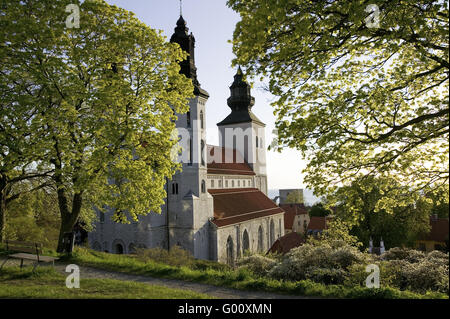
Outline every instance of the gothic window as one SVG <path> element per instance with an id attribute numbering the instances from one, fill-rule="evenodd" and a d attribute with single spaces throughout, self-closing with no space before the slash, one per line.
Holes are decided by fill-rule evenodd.
<path id="1" fill-rule="evenodd" d="M 204 116 L 203 111 L 200 111 L 200 121 L 201 129 L 204 129 Z"/>
<path id="2" fill-rule="evenodd" d="M 201 192 L 204 193 L 206 192 L 206 184 L 205 180 L 202 180 L 201 185 Z"/>
<path id="3" fill-rule="evenodd" d="M 275 231 L 273 218 L 270 222 L 270 245 L 272 245 L 275 240 Z"/>
<path id="4" fill-rule="evenodd" d="M 278 238 L 282 237 L 281 236 L 281 219 L 279 219 L 279 229 Z"/>
<path id="5" fill-rule="evenodd" d="M 178 183 L 172 183 L 172 194 L 178 194 Z"/>
<path id="6" fill-rule="evenodd" d="M 193 161 L 193 150 L 192 139 L 189 139 L 189 161 L 188 165 L 192 165 Z"/>
<path id="7" fill-rule="evenodd" d="M 250 248 L 249 241 L 249 236 L 247 230 L 244 230 L 243 237 L 243 249 L 244 255 L 249 252 Z"/>
<path id="8" fill-rule="evenodd" d="M 100 214 L 100 222 L 103 223 L 105 222 L 105 213 L 103 212 L 98 213 Z"/>
<path id="9" fill-rule="evenodd" d="M 189 110 L 186 114 L 187 118 L 187 127 L 191 127 L 191 114 Z"/>
<path id="10" fill-rule="evenodd" d="M 264 248 L 263 237 L 263 231 L 262 226 L 259 226 L 258 233 L 258 246 L 257 248 L 259 253 L 263 252 Z"/>
<path id="11" fill-rule="evenodd" d="M 231 266 L 234 264 L 234 256 L 233 241 L 230 235 L 227 240 L 226 253 L 227 251 L 227 264 Z"/>
<path id="12" fill-rule="evenodd" d="M 205 144 L 204 140 L 201 140 L 201 165 L 204 166 L 205 166 L 205 161 L 204 156 L 205 152 L 204 148 L 205 150 Z"/>

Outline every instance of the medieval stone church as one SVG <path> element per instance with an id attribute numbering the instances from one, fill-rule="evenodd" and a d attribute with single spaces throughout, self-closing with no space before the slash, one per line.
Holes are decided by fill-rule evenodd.
<path id="1" fill-rule="evenodd" d="M 231 112 L 224 120 L 217 124 L 220 143 L 216 146 L 206 145 L 206 105 L 209 95 L 200 85 L 197 79 L 197 70 L 195 64 L 195 38 L 188 31 L 185 21 L 181 15 L 170 41 L 179 44 L 189 55 L 188 59 L 181 63 L 181 72 L 193 80 L 195 97 L 190 102 L 190 110 L 185 114 L 179 114 L 176 123 L 177 128 L 188 132 L 191 137 L 186 145 L 187 153 L 187 160 L 182 162 L 182 171 L 177 173 L 166 186 L 167 196 L 161 214 L 151 213 L 130 224 L 117 224 L 110 219 L 112 212 L 100 215 L 94 231 L 88 235 L 91 248 L 114 253 L 132 253 L 136 247 L 150 248 L 159 247 L 166 249 L 177 245 L 191 252 L 195 258 L 212 260 L 231 264 L 246 251 L 267 251 L 276 239 L 284 235 L 284 211 L 267 197 L 266 152 L 266 144 L 264 130 L 265 125 L 251 112 L 256 100 L 251 96 L 250 87 L 244 80 L 240 67 L 230 88 L 231 94 L 227 102 Z"/>

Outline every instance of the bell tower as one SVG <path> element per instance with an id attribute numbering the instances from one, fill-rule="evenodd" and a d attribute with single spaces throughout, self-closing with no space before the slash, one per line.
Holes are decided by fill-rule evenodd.
<path id="1" fill-rule="evenodd" d="M 251 87 L 244 79 L 244 75 L 240 67 L 234 77 L 234 81 L 230 87 L 230 97 L 226 101 L 232 112 L 222 121 L 218 124 L 220 145 L 226 148 L 238 150 L 242 155 L 244 159 L 252 168 L 258 177 L 255 184 L 260 190 L 267 194 L 266 159 L 265 132 L 265 124 L 251 111 L 255 103 L 255 99 L 251 94 Z"/>
<path id="2" fill-rule="evenodd" d="M 180 62 L 180 73 L 191 79 L 194 86 L 194 98 L 189 101 L 189 111 L 184 114 L 177 114 L 176 128 L 183 132 L 182 141 L 183 152 L 182 161 L 182 171 L 174 175 L 168 186 L 167 211 L 167 225 L 169 236 L 169 247 L 177 245 L 191 252 L 195 258 L 210 259 L 209 246 L 209 218 L 213 218 L 213 199 L 207 190 L 207 158 L 206 135 L 206 111 L 205 106 L 209 96 L 208 92 L 202 89 L 197 77 L 197 69 L 195 63 L 195 39 L 192 33 L 189 34 L 185 19 L 180 15 L 176 25 L 175 31 L 169 42 L 178 44 L 188 55 L 186 60 Z"/>

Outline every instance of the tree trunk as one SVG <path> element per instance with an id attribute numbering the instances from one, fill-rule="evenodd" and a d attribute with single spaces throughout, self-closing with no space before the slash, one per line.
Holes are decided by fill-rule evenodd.
<path id="1" fill-rule="evenodd" d="M 57 193 L 58 195 L 58 200 L 61 217 L 61 222 L 57 250 L 58 253 L 62 253 L 64 249 L 63 242 L 63 238 L 65 233 L 72 232 L 74 226 L 77 221 L 81 211 L 82 203 L 82 192 L 75 193 L 73 197 L 73 203 L 71 211 L 68 206 L 67 196 L 63 188 L 59 188 Z"/>
<path id="2" fill-rule="evenodd" d="M 0 243 L 1 243 L 6 239 L 5 236 L 6 216 L 5 217 L 6 211 L 6 188 L 7 190 L 6 183 L 6 178 L 2 177 L 0 177 Z"/>

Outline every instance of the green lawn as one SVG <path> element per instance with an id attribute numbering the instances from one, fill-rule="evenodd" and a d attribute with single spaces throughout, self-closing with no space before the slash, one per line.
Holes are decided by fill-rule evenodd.
<path id="1" fill-rule="evenodd" d="M 31 267 L 24 267 L 22 270 L 18 267 L 4 267 L 0 272 L 0 298 L 36 298 L 67 299 L 81 299 L 86 298 L 93 299 L 97 298 L 102 299 L 203 299 L 211 298 L 204 294 L 184 290 L 172 289 L 164 287 L 133 282 L 108 279 L 80 279 L 80 288 L 74 288 L 70 289 L 66 287 L 65 282 L 66 277 L 51 268 L 39 268 L 33 274 Z"/>
<path id="2" fill-rule="evenodd" d="M 104 253 L 82 248 L 77 248 L 72 257 L 66 262 L 108 270 L 140 275 L 145 275 L 154 277 L 176 279 L 244 290 L 266 291 L 281 294 L 286 294 L 332 298 L 372 298 L 395 299 L 448 299 L 448 295 L 442 293 L 430 292 L 426 294 L 420 294 L 389 287 L 384 287 L 377 289 L 371 289 L 364 287 L 351 287 L 340 285 L 326 285 L 306 280 L 296 282 L 257 277 L 252 273 L 243 269 L 238 270 L 228 269 L 217 263 L 199 261 L 198 264 L 188 266 L 174 266 L 150 260 L 142 261 L 132 255 L 121 255 Z"/>

